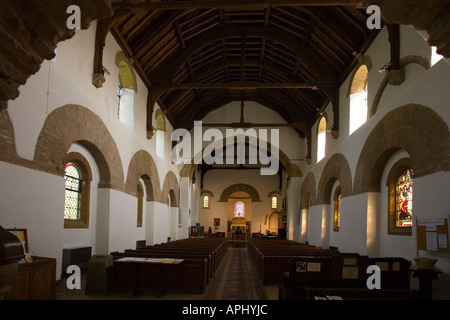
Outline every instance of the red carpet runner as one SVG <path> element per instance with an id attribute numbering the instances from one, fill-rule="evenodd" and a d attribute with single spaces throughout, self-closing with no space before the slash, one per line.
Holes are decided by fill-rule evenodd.
<path id="1" fill-rule="evenodd" d="M 203 299 L 206 300 L 264 300 L 266 299 L 263 288 L 257 277 L 256 271 L 248 253 L 247 248 L 236 248 L 230 247 L 225 257 L 216 273 L 215 278 L 211 282 Z"/>

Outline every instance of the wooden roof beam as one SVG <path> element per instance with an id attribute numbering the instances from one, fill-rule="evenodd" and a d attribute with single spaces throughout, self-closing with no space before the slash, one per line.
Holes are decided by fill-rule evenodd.
<path id="1" fill-rule="evenodd" d="M 244 81 L 238 81 L 240 82 L 220 83 L 189 83 L 173 84 L 169 83 L 165 84 L 153 84 L 153 88 L 167 91 L 174 90 L 190 90 L 199 89 L 220 90 L 224 89 L 233 90 L 249 90 L 247 91 L 262 89 L 310 89 L 317 90 L 321 88 L 336 88 L 336 81 L 321 81 L 309 83 L 305 82 L 269 83 L 260 83 Z"/>
<path id="2" fill-rule="evenodd" d="M 261 10 L 272 7 L 283 6 L 352 6 L 358 8 L 362 8 L 364 4 L 362 0 L 248 0 L 244 1 L 240 0 L 198 0 L 196 1 L 180 1 L 154 2 L 150 1 L 136 4 L 124 2 L 112 3 L 113 7 L 123 7 L 132 11 L 141 10 L 176 10 L 199 9 L 205 9 L 216 8 L 230 11 Z"/>

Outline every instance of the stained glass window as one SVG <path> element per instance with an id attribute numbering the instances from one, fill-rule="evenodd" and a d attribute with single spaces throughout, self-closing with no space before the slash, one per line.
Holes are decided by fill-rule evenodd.
<path id="1" fill-rule="evenodd" d="M 245 206 L 243 202 L 241 201 L 239 201 L 235 203 L 235 217 L 244 217 L 245 213 Z"/>
<path id="2" fill-rule="evenodd" d="M 412 225 L 413 194 L 413 169 L 408 169 L 403 172 L 400 176 L 397 182 L 396 191 L 396 227 L 411 227 Z"/>
<path id="3" fill-rule="evenodd" d="M 336 189 L 334 197 L 334 226 L 333 230 L 335 231 L 339 231 L 340 225 L 340 211 L 342 194 L 341 191 L 340 186 Z"/>
<path id="4" fill-rule="evenodd" d="M 137 227 L 142 227 L 143 217 L 143 208 L 144 192 L 142 187 L 140 183 L 137 186 L 137 198 L 138 202 L 137 207 Z"/>
<path id="5" fill-rule="evenodd" d="M 272 209 L 276 209 L 277 207 L 277 197 L 273 196 L 275 197 L 272 197 Z"/>
<path id="6" fill-rule="evenodd" d="M 209 196 L 207 195 L 206 194 L 203 198 L 203 208 L 209 208 Z"/>
<path id="7" fill-rule="evenodd" d="M 77 167 L 72 163 L 68 163 L 65 168 L 65 204 L 64 219 L 72 220 L 76 220 L 80 219 L 80 211 L 81 193 L 81 189 L 82 183 L 80 173 Z"/>

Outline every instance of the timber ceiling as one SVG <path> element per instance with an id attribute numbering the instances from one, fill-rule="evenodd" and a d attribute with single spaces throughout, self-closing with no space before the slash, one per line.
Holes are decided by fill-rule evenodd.
<path id="1" fill-rule="evenodd" d="M 164 2 L 134 1 L 134 4 L 125 2 L 113 4 L 115 16 L 110 29 L 149 87 L 149 112 L 157 101 L 174 127 L 191 128 L 194 120 L 200 120 L 210 112 L 233 101 L 254 101 L 276 111 L 288 124 L 300 124 L 296 129 L 303 136 L 305 126 L 310 128 L 329 101 L 338 101 L 337 90 L 356 63 L 358 54 L 363 54 L 373 40 L 376 32 L 366 28 L 367 16 L 365 10 L 350 6 L 303 6 L 298 4 L 280 6 L 244 1 L 227 6 L 227 1 L 213 1 L 217 7 L 205 5 L 210 1 L 172 1 Z"/>

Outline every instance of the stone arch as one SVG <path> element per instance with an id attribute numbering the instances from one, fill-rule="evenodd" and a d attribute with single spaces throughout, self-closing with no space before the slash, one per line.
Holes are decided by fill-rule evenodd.
<path id="1" fill-rule="evenodd" d="M 358 194 L 372 191 L 379 192 L 381 187 L 381 176 L 388 161 L 396 151 L 403 149 L 409 154 L 415 173 L 415 177 L 419 177 L 442 171 L 450 171 L 450 138 L 449 129 L 445 121 L 433 110 L 424 106 L 409 103 L 390 112 L 377 124 L 368 137 L 361 151 L 356 169 L 353 194 Z"/>
<path id="2" fill-rule="evenodd" d="M 171 199 L 171 204 L 170 202 L 171 207 L 179 207 L 179 199 L 180 191 L 179 187 L 178 180 L 175 175 L 172 171 L 169 171 L 166 175 L 165 180 L 164 178 L 163 186 L 162 190 L 160 194 L 160 202 L 165 204 L 169 204 L 168 202 L 168 198 L 170 195 Z"/>
<path id="3" fill-rule="evenodd" d="M 134 154 L 129 164 L 127 174 L 127 178 L 124 189 L 125 192 L 131 195 L 136 196 L 136 186 L 139 182 L 139 179 L 143 179 L 147 196 L 147 201 L 154 201 L 158 198 L 160 187 L 160 183 L 158 171 L 156 164 L 150 154 L 144 150 L 140 150 Z"/>
<path id="4" fill-rule="evenodd" d="M 374 101 L 371 107 L 370 106 L 369 117 L 373 117 L 376 113 L 380 102 L 385 90 L 389 84 L 390 78 L 392 74 L 388 73 L 382 81 L 375 96 Z M 405 67 L 410 64 L 417 64 L 423 67 L 427 70 L 430 68 L 430 62 L 425 58 L 418 56 L 408 56 L 400 59 L 400 67 L 403 72 Z"/>
<path id="5" fill-rule="evenodd" d="M 322 172 L 318 187 L 317 203 L 324 204 L 331 204 L 331 194 L 333 186 L 336 180 L 340 182 L 342 194 L 343 198 L 352 194 L 352 176 L 351 172 L 350 167 L 347 160 L 343 154 L 337 153 L 332 156 L 327 162 Z"/>
<path id="6" fill-rule="evenodd" d="M 15 137 L 13 124 L 8 113 L 7 109 L 0 109 L 0 150 L 3 150 L 0 154 L 0 159 L 3 161 L 7 161 L 9 162 L 18 157 L 16 152 Z"/>
<path id="7" fill-rule="evenodd" d="M 193 164 L 184 164 L 180 171 L 180 177 L 186 177 L 190 179 L 191 180 L 196 169 L 197 165 Z"/>
<path id="8" fill-rule="evenodd" d="M 269 214 L 268 214 L 266 219 L 269 231 L 271 229 L 278 229 L 279 218 L 282 213 L 283 212 L 277 211 L 273 211 Z M 271 223 L 275 223 L 274 219 L 273 218 L 275 215 L 276 217 L 276 226 L 272 226 L 274 225 Z"/>
<path id="9" fill-rule="evenodd" d="M 60 175 L 64 175 L 64 160 L 67 153 L 72 144 L 77 143 L 84 146 L 93 156 L 99 169 L 100 177 L 99 187 L 123 190 L 124 182 L 123 169 L 117 145 L 100 117 L 88 109 L 79 105 L 65 105 L 55 110 L 49 114 L 44 124 L 38 139 L 35 150 L 34 161 L 39 168 L 46 171 L 59 173 Z"/>
<path id="10" fill-rule="evenodd" d="M 281 199 L 282 195 L 280 191 L 272 191 L 268 194 L 268 198 L 272 198 L 274 196 L 280 197 Z"/>
<path id="11" fill-rule="evenodd" d="M 315 178 L 313 173 L 309 172 L 305 178 L 305 179 L 302 185 L 301 192 L 301 209 L 304 209 L 309 208 L 310 205 L 314 205 L 316 201 L 316 185 Z"/>
<path id="12" fill-rule="evenodd" d="M 298 165 L 290 161 L 289 157 L 280 149 L 278 149 L 278 155 L 279 161 L 282 165 L 286 171 L 288 177 L 302 177 L 303 175 L 301 170 Z M 180 177 L 189 177 L 191 178 L 197 166 L 196 164 L 188 163 L 189 164 L 184 164 L 180 172 Z M 218 141 L 214 141 L 211 145 L 211 147 L 218 148 L 222 147 L 226 147 L 226 138 Z M 193 154 L 193 159 L 198 159 L 201 155 L 197 154 Z M 267 142 L 267 148 L 270 153 L 270 149 L 271 151 L 271 146 L 269 142 Z M 204 157 L 204 150 L 203 148 L 202 153 Z M 248 140 L 245 141 L 248 142 Z"/>
<path id="13" fill-rule="evenodd" d="M 220 197 L 219 202 L 227 202 L 230 195 L 235 192 L 242 191 L 248 193 L 253 202 L 261 202 L 258 191 L 252 186 L 247 184 L 243 184 L 239 183 L 241 184 L 235 184 L 228 187 L 223 191 Z"/>
<path id="14" fill-rule="evenodd" d="M 210 197 L 210 198 L 214 197 L 214 195 L 211 191 L 207 190 L 203 190 L 202 189 L 201 194 L 202 197 L 206 195 Z"/>

